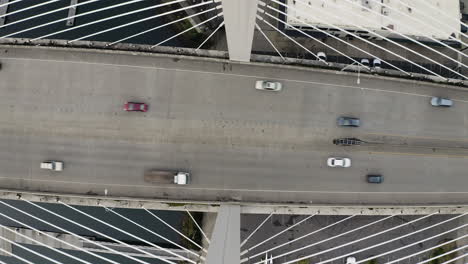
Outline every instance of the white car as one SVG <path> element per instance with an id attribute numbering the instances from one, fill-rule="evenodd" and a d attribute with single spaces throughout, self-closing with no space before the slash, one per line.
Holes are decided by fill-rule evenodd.
<path id="1" fill-rule="evenodd" d="M 329 157 L 327 161 L 327 165 L 330 167 L 350 167 L 351 165 L 351 161 L 349 158 L 333 157 Z"/>
<path id="2" fill-rule="evenodd" d="M 379 69 L 381 68 L 382 63 L 380 59 L 376 58 L 374 58 L 373 61 L 373 67 Z"/>
<path id="3" fill-rule="evenodd" d="M 261 81 L 256 81 L 255 88 L 259 90 L 272 91 L 281 91 L 282 87 L 282 84 L 279 82 L 272 81 L 260 80 Z"/>
<path id="4" fill-rule="evenodd" d="M 346 260 L 346 264 L 355 264 L 357 261 L 355 257 L 349 256 L 351 257 L 347 257 Z"/>
<path id="5" fill-rule="evenodd" d="M 369 59 L 363 58 L 365 59 L 361 59 L 361 64 L 364 66 L 369 67 L 370 65 Z"/>
<path id="6" fill-rule="evenodd" d="M 327 62 L 325 61 L 327 61 L 327 57 L 325 53 L 323 52 L 318 52 L 317 55 L 319 61 Z"/>
<path id="7" fill-rule="evenodd" d="M 40 164 L 40 168 L 43 169 L 55 171 L 63 171 L 63 165 L 64 165 L 62 161 L 45 161 Z"/>

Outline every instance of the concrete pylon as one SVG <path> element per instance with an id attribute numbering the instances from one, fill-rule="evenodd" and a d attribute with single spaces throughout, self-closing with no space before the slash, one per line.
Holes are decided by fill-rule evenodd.
<path id="1" fill-rule="evenodd" d="M 226 35 L 230 60 L 248 62 L 250 61 L 255 24 L 258 5 L 258 0 L 221 0 L 222 4 Z"/>
<path id="2" fill-rule="evenodd" d="M 221 205 L 217 217 L 206 259 L 206 264 L 240 264 L 240 205 Z"/>

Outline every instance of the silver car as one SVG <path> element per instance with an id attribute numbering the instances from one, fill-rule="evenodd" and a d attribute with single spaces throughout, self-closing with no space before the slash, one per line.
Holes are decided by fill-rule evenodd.
<path id="1" fill-rule="evenodd" d="M 361 126 L 360 125 L 360 120 L 359 118 L 349 117 L 342 116 L 337 119 L 337 125 L 340 126 L 357 127 Z"/>
<path id="2" fill-rule="evenodd" d="M 453 101 L 449 99 L 445 98 L 437 97 L 432 97 L 430 102 L 432 106 L 443 107 L 451 107 L 453 105 Z"/>
<path id="3" fill-rule="evenodd" d="M 257 81 L 256 80 L 255 88 L 259 90 L 272 91 L 281 91 L 282 87 L 282 85 L 280 82 L 261 80 Z"/>

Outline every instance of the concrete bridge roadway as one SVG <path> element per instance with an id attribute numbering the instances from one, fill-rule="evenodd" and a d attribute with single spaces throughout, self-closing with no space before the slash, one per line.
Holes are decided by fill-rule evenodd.
<path id="1" fill-rule="evenodd" d="M 156 55 L 95 51 L 3 47 L 0 51 L 3 67 L 0 74 L 0 188 L 85 194 L 103 194 L 106 188 L 108 195 L 157 198 L 273 202 L 399 204 L 468 203 L 468 94 L 465 90 L 410 81 L 361 75 L 359 85 L 356 75 L 301 68 Z M 153 168 L 189 170 L 193 176 L 192 184 L 186 187 L 150 185 L 142 180 L 144 171 Z M 374 146 L 338 147 L 330 142 L 336 137 L 354 137 L 388 143 Z M 278 93 L 254 90 L 254 82 L 260 79 L 274 79 L 283 82 L 284 90 Z M 363 127 L 350 129 L 337 127 L 335 119 L 341 115 L 353 115 L 361 118 Z M 439 110 L 429 105 L 431 95 L 446 96 L 455 100 L 455 107 Z M 60 173 L 40 170 L 39 163 L 49 159 L 64 160 L 66 169 Z M 344 156 L 352 159 L 352 168 L 327 168 L 326 159 L 330 156 Z M 141 101 L 150 104 L 148 113 L 123 112 L 124 101 Z M 386 178 L 382 185 L 367 184 L 364 177 L 369 173 L 381 173 Z"/>

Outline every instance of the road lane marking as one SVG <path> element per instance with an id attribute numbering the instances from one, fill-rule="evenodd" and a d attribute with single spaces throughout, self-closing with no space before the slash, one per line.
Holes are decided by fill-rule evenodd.
<path id="1" fill-rule="evenodd" d="M 332 191 L 317 191 L 309 190 L 305 191 L 297 190 L 279 190 L 274 189 L 270 190 L 266 189 L 252 189 L 218 188 L 211 188 L 209 187 L 203 188 L 179 186 L 157 186 L 121 184 L 112 184 L 89 182 L 79 182 L 69 181 L 49 180 L 37 179 L 15 178 L 11 178 L 0 176 L 0 180 L 3 179 L 19 181 L 28 181 L 45 182 L 65 184 L 97 185 L 105 186 L 126 187 L 137 187 L 159 189 L 163 188 L 183 190 L 196 190 L 223 191 L 234 191 L 257 192 L 271 192 L 294 193 L 314 193 L 347 194 L 360 194 L 364 193 L 369 194 L 369 193 L 376 194 L 396 194 L 394 193 L 403 194 L 468 194 L 468 191 L 462 192 L 458 191 L 450 192 L 443 192 L 435 191 L 431 192 L 427 191 L 420 192 L 414 191 L 398 192 L 382 191 L 376 192 L 368 191 L 354 192 L 346 191 L 348 192 Z M 29 190 L 29 192 L 35 192 L 30 190 Z"/>
<path id="2" fill-rule="evenodd" d="M 468 142 L 468 139 L 466 138 L 460 138 L 456 139 L 450 138 L 452 139 L 440 138 L 436 137 L 420 136 L 414 136 L 398 134 L 393 134 L 381 133 L 375 132 L 377 133 L 370 132 L 372 133 L 365 133 L 361 135 L 366 136 L 366 135 L 375 136 L 384 136 L 401 138 L 418 139 L 423 139 L 434 140 L 443 141 L 460 142 L 460 141 L 464 142 Z"/>
<path id="3" fill-rule="evenodd" d="M 267 79 L 271 78 L 271 77 L 228 73 L 195 70 L 191 70 L 176 68 L 165 68 L 150 66 L 141 66 L 125 64 L 100 63 L 94 62 L 72 61 L 73 60 L 65 61 L 61 60 L 43 59 L 17 58 L 9 57 L 2 57 L 2 60 L 17 60 L 50 62 L 65 63 L 70 63 L 92 65 L 97 65 L 117 67 L 125 67 L 147 69 L 170 71 L 186 72 L 204 74 L 222 75 L 239 77 L 261 79 Z M 425 97 L 429 98 L 434 95 L 421 94 L 388 90 L 373 88 L 356 86 L 325 83 L 309 81 L 298 80 L 279 78 L 274 78 L 277 80 L 289 82 L 305 83 L 309 84 L 320 85 L 325 85 L 343 88 L 349 88 L 353 89 L 373 91 L 377 92 L 388 93 L 400 94 L 414 96 Z M 468 103 L 468 100 L 452 99 L 452 100 L 457 102 Z M 248 65 L 250 66 L 263 67 L 260 65 Z"/>
<path id="4" fill-rule="evenodd" d="M 377 151 L 373 151 L 357 150 L 356 152 L 366 153 L 371 154 L 385 154 L 390 155 L 409 156 L 416 156 L 433 157 L 437 157 L 456 158 L 468 158 L 468 155 L 464 155 L 446 154 L 427 154 L 419 153 L 399 152 L 395 152 Z"/>

